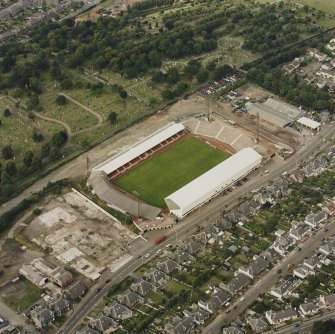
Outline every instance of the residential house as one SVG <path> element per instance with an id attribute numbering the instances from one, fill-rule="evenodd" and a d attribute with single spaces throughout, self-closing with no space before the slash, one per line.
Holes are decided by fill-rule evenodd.
<path id="1" fill-rule="evenodd" d="M 178 263 L 182 265 L 189 265 L 195 261 L 195 257 L 191 255 L 191 254 L 187 252 L 182 250 L 178 250 L 173 256 L 173 260 L 174 260 Z"/>
<path id="2" fill-rule="evenodd" d="M 170 259 L 168 259 L 162 262 L 158 262 L 156 265 L 156 268 L 163 272 L 167 274 L 171 274 L 171 273 L 176 270 L 180 270 L 183 268 L 177 262 Z"/>
<path id="3" fill-rule="evenodd" d="M 64 297 L 72 301 L 77 301 L 79 300 L 86 294 L 87 290 L 86 286 L 82 283 L 80 281 L 76 281 L 66 288 L 64 289 L 63 293 Z"/>
<path id="4" fill-rule="evenodd" d="M 304 317 L 309 316 L 307 315 L 312 315 L 318 312 L 319 311 L 319 307 L 317 306 L 315 302 L 310 302 L 308 303 L 300 304 L 299 309 L 300 314 Z"/>
<path id="5" fill-rule="evenodd" d="M 228 301 L 231 297 L 228 293 L 225 292 L 220 289 L 216 288 L 214 292 L 211 296 L 206 302 L 202 301 L 198 302 L 199 307 L 211 313 L 215 312 L 217 310 Z"/>
<path id="6" fill-rule="evenodd" d="M 190 241 L 184 245 L 184 250 L 193 255 L 195 255 L 204 249 L 203 245 L 198 242 L 192 240 Z"/>
<path id="7" fill-rule="evenodd" d="M 68 300 L 63 298 L 59 298 L 59 299 L 51 303 L 50 303 L 49 307 L 54 311 L 56 317 L 61 317 L 65 315 L 71 308 L 71 304 Z"/>
<path id="8" fill-rule="evenodd" d="M 183 311 L 184 315 L 188 317 L 191 317 L 196 324 L 198 325 L 202 325 L 210 316 L 210 312 L 207 311 L 199 307 L 194 311 L 192 312 L 186 311 Z"/>
<path id="9" fill-rule="evenodd" d="M 143 277 L 145 280 L 158 287 L 163 287 L 170 279 L 170 277 L 168 275 L 161 271 L 155 268 L 151 268 L 150 271 L 144 274 Z"/>
<path id="10" fill-rule="evenodd" d="M 30 313 L 31 318 L 35 325 L 39 328 L 44 328 L 50 326 L 52 322 L 56 320 L 55 312 L 43 306 L 41 306 L 32 310 Z"/>
<path id="11" fill-rule="evenodd" d="M 293 270 L 293 275 L 294 275 L 299 278 L 304 279 L 309 275 L 314 273 L 311 269 L 303 264 L 301 264 Z"/>
<path id="12" fill-rule="evenodd" d="M 312 168 L 310 167 L 312 166 L 307 165 L 301 168 L 301 170 L 302 174 L 307 178 L 308 178 L 312 176 L 316 176 L 317 175 L 317 171 Z"/>
<path id="13" fill-rule="evenodd" d="M 229 327 L 223 328 L 222 333 L 225 334 L 243 334 L 245 333 L 241 331 L 238 327 L 233 326 Z"/>
<path id="14" fill-rule="evenodd" d="M 191 316 L 184 316 L 183 318 L 177 317 L 174 318 L 172 324 L 168 323 L 165 327 L 166 333 L 169 334 L 189 334 L 193 333 L 195 326 L 195 324 Z"/>
<path id="15" fill-rule="evenodd" d="M 226 284 L 221 283 L 218 287 L 229 292 L 233 295 L 245 287 L 250 283 L 251 279 L 250 277 L 242 273 L 237 273 L 237 275 Z"/>
<path id="16" fill-rule="evenodd" d="M 321 266 L 320 258 L 316 255 L 314 255 L 304 260 L 303 265 L 307 267 L 312 270 L 313 270 L 317 267 L 318 268 L 322 267 Z"/>
<path id="17" fill-rule="evenodd" d="M 225 217 L 219 217 L 221 218 L 217 221 L 216 222 L 217 227 L 223 231 L 224 231 L 231 228 L 232 226 L 231 222 Z"/>
<path id="18" fill-rule="evenodd" d="M 325 212 L 321 211 L 318 211 L 320 212 L 308 214 L 305 218 L 305 223 L 314 228 L 318 227 L 320 223 L 321 223 L 327 219 L 327 215 Z"/>
<path id="19" fill-rule="evenodd" d="M 261 192 L 254 195 L 254 200 L 262 205 L 267 204 L 267 203 L 272 204 L 274 201 L 274 199 L 270 192 L 264 191 Z"/>
<path id="20" fill-rule="evenodd" d="M 283 69 L 284 73 L 288 75 L 292 74 L 295 70 L 295 67 L 291 64 L 285 64 L 283 67 Z"/>
<path id="21" fill-rule="evenodd" d="M 290 177 L 290 179 L 294 182 L 301 183 L 305 180 L 305 176 L 304 175 L 300 170 L 297 170 L 291 173 L 289 177 Z"/>
<path id="22" fill-rule="evenodd" d="M 155 287 L 149 282 L 142 279 L 139 279 L 139 280 L 131 284 L 130 289 L 132 291 L 141 295 L 141 296 L 145 296 L 151 291 L 155 290 Z"/>
<path id="23" fill-rule="evenodd" d="M 240 222 L 245 222 L 247 219 L 248 218 L 239 212 L 233 210 L 231 211 L 225 215 L 225 216 L 231 223 L 236 224 Z"/>
<path id="24" fill-rule="evenodd" d="M 261 318 L 248 318 L 247 321 L 248 324 L 251 328 L 254 333 L 257 333 L 262 332 L 266 330 L 268 326 L 268 323 L 267 323 L 265 318 L 263 317 L 259 317 Z"/>
<path id="25" fill-rule="evenodd" d="M 86 326 L 81 329 L 76 331 L 76 334 L 100 334 L 100 332 L 90 327 Z"/>
<path id="26" fill-rule="evenodd" d="M 329 202 L 327 203 L 323 206 L 322 211 L 328 215 L 331 216 L 335 214 L 335 203 L 333 202 Z"/>
<path id="27" fill-rule="evenodd" d="M 331 239 L 325 242 L 319 247 L 319 251 L 327 256 L 335 253 L 335 240 L 333 239 Z"/>
<path id="28" fill-rule="evenodd" d="M 327 55 L 314 48 L 309 48 L 308 50 L 307 48 L 307 53 L 313 58 L 321 62 L 323 62 L 327 60 Z"/>
<path id="29" fill-rule="evenodd" d="M 269 266 L 270 262 L 264 258 L 262 257 L 257 257 L 257 259 L 250 264 L 247 268 L 243 267 L 240 267 L 238 270 L 239 272 L 248 276 L 252 279 L 253 279 L 259 274 L 267 267 Z"/>
<path id="30" fill-rule="evenodd" d="M 296 240 L 292 238 L 289 234 L 286 234 L 281 237 L 277 237 L 276 241 L 273 243 L 272 247 L 278 254 L 283 255 L 287 252 L 288 248 L 296 243 Z"/>
<path id="31" fill-rule="evenodd" d="M 310 230 L 310 226 L 303 222 L 298 222 L 293 223 L 289 233 L 289 236 L 296 240 L 296 241 L 300 241 Z"/>
<path id="32" fill-rule="evenodd" d="M 331 308 L 335 306 L 335 294 L 329 294 L 331 295 L 320 296 L 318 303 L 318 306 L 322 308 Z"/>
<path id="33" fill-rule="evenodd" d="M 286 321 L 289 321 L 297 318 L 298 316 L 296 312 L 290 307 L 286 308 L 288 309 L 281 310 L 276 312 L 271 310 L 266 312 L 265 315 L 266 318 L 268 322 L 272 325 L 276 325 Z"/>
<path id="34" fill-rule="evenodd" d="M 299 280 L 291 276 L 286 280 L 282 282 L 277 286 L 271 289 L 270 291 L 271 295 L 272 295 L 280 300 L 281 300 L 284 298 L 289 296 L 298 285 L 300 283 Z"/>
<path id="35" fill-rule="evenodd" d="M 117 302 L 116 301 L 112 301 L 112 302 L 105 306 L 103 311 L 106 316 L 111 317 L 116 320 L 124 320 L 132 317 L 133 316 L 133 312 L 127 307 L 124 305 L 120 304 Z"/>
<path id="36" fill-rule="evenodd" d="M 110 333 L 116 330 L 119 326 L 117 322 L 116 322 L 111 318 L 106 316 L 102 313 L 100 313 L 94 320 L 93 324 L 96 329 L 100 332 L 106 334 Z"/>
<path id="37" fill-rule="evenodd" d="M 243 215 L 243 216 L 248 217 L 254 215 L 258 212 L 258 209 L 256 209 L 255 205 L 250 205 L 250 203 L 248 202 L 243 202 L 237 209 L 237 211 Z M 255 202 L 253 201 L 253 203 L 257 203 Z"/>
<path id="38" fill-rule="evenodd" d="M 140 295 L 129 290 L 128 290 L 122 295 L 118 295 L 116 299 L 117 299 L 118 302 L 130 308 L 134 307 L 137 303 L 142 303 L 144 302 L 144 298 L 140 296 Z"/>
<path id="39" fill-rule="evenodd" d="M 63 289 L 70 285 L 72 283 L 73 279 L 73 277 L 71 273 L 63 268 L 59 267 L 57 267 L 49 273 L 49 280 L 58 286 Z"/>

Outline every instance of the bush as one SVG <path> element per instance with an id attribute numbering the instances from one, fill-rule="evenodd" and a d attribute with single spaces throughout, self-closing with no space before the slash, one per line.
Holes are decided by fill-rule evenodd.
<path id="1" fill-rule="evenodd" d="M 67 101 L 66 97 L 62 95 L 58 95 L 56 99 L 55 98 L 55 102 L 59 105 L 64 105 L 68 102 Z"/>

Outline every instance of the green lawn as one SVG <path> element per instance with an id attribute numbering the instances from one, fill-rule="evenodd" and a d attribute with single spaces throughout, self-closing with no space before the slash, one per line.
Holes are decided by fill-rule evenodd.
<path id="1" fill-rule="evenodd" d="M 335 1 L 333 0 L 298 0 L 295 2 L 305 5 L 309 5 L 307 6 L 313 7 L 326 13 L 328 13 L 334 15 L 335 13 Z"/>
<path id="2" fill-rule="evenodd" d="M 215 166 L 229 157 L 230 155 L 207 144 L 193 137 L 187 137 L 169 149 L 155 156 L 138 167 L 114 181 L 115 184 L 132 194 L 135 191 L 139 193 L 142 200 L 148 203 L 161 208 L 166 207 L 164 199 L 166 197 Z"/>
<path id="3" fill-rule="evenodd" d="M 26 292 L 22 298 L 14 299 L 16 298 L 11 298 L 7 300 L 5 299 L 5 303 L 9 304 L 8 305 L 19 313 L 20 313 L 27 309 L 37 302 L 37 301 L 41 299 L 41 295 L 43 291 L 43 290 L 28 281 L 26 281 Z"/>

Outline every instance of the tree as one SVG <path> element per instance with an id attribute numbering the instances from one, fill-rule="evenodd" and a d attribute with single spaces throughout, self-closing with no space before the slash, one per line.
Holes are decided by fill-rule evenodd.
<path id="1" fill-rule="evenodd" d="M 161 71 L 157 70 L 159 71 L 155 71 L 151 78 L 152 81 L 155 82 L 159 83 L 164 82 L 165 78 L 164 74 Z"/>
<path id="2" fill-rule="evenodd" d="M 128 95 L 127 91 L 126 91 L 123 89 L 119 91 L 119 95 L 122 99 L 126 99 Z"/>
<path id="3" fill-rule="evenodd" d="M 4 117 L 9 117 L 11 114 L 10 110 L 7 108 L 6 108 L 3 113 Z"/>
<path id="4" fill-rule="evenodd" d="M 66 132 L 62 130 L 56 133 L 52 136 L 51 142 L 52 146 L 56 147 L 60 147 L 64 145 L 66 142 L 68 138 L 68 136 Z"/>
<path id="5" fill-rule="evenodd" d="M 108 120 L 111 124 L 115 124 L 117 121 L 117 116 L 118 116 L 116 112 L 110 112 L 108 115 Z"/>
<path id="6" fill-rule="evenodd" d="M 68 102 L 67 101 L 66 97 L 62 95 L 58 95 L 55 100 L 55 102 L 59 105 L 64 105 Z"/>
<path id="7" fill-rule="evenodd" d="M 34 142 L 42 142 L 44 139 L 43 135 L 39 133 L 37 133 L 35 129 L 33 131 L 32 138 Z"/>
<path id="8" fill-rule="evenodd" d="M 13 158 L 14 154 L 13 150 L 11 146 L 12 145 L 7 145 L 3 147 L 2 151 L 2 155 L 5 160 L 8 160 Z"/>
<path id="9" fill-rule="evenodd" d="M 170 83 L 171 84 L 176 84 L 180 79 L 180 77 L 178 69 L 176 67 L 172 67 L 168 69 L 166 76 L 166 82 Z"/>
<path id="10" fill-rule="evenodd" d="M 204 70 L 201 70 L 197 75 L 196 77 L 198 82 L 198 83 L 202 83 L 206 81 L 208 79 L 209 75 L 208 71 Z"/>
<path id="11" fill-rule="evenodd" d="M 8 161 L 6 164 L 5 169 L 7 173 L 11 176 L 15 175 L 17 172 L 16 166 L 14 161 Z"/>
<path id="12" fill-rule="evenodd" d="M 73 83 L 71 79 L 70 78 L 67 78 L 63 79 L 60 83 L 61 87 L 66 90 L 68 90 L 72 88 L 73 87 Z"/>
<path id="13" fill-rule="evenodd" d="M 49 153 L 49 156 L 52 161 L 56 161 L 57 160 L 61 157 L 61 153 L 59 147 L 53 146 L 52 146 Z"/>
<path id="14" fill-rule="evenodd" d="M 34 155 L 32 151 L 27 151 L 24 156 L 23 161 L 26 166 L 29 167 L 31 166 L 33 157 Z"/>

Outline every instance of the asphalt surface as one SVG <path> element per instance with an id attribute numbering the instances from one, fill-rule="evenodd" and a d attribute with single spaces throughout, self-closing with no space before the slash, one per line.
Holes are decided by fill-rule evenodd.
<path id="1" fill-rule="evenodd" d="M 92 310 L 96 303 L 105 296 L 112 285 L 121 281 L 132 272 L 138 268 L 143 262 L 148 262 L 152 257 L 156 256 L 156 252 L 160 249 L 165 249 L 166 245 L 185 238 L 193 232 L 197 227 L 203 223 L 209 222 L 218 217 L 224 205 L 229 206 L 225 209 L 228 210 L 238 204 L 241 197 L 249 195 L 251 190 L 262 187 L 274 179 L 281 176 L 284 172 L 288 172 L 296 169 L 297 164 L 308 159 L 311 155 L 315 154 L 328 144 L 328 138 L 332 137 L 335 133 L 335 129 L 331 124 L 322 130 L 320 134 L 312 138 L 308 148 L 296 153 L 296 158 L 289 159 L 284 163 L 278 165 L 279 167 L 274 166 L 272 172 L 266 175 L 262 175 L 256 171 L 249 181 L 225 196 L 219 196 L 214 200 L 187 217 L 179 224 L 169 231 L 167 240 L 162 243 L 158 246 L 150 243 L 142 252 L 141 258 L 134 258 L 122 267 L 115 273 L 103 276 L 102 282 L 108 278 L 112 280 L 107 284 L 102 284 L 102 290 L 95 294 L 95 289 L 98 285 L 91 289 L 91 290 L 76 309 L 73 314 L 58 333 L 63 334 L 71 333 L 79 324 L 82 319 Z M 224 319 L 232 320 L 246 309 L 257 296 L 264 287 L 263 285 L 264 281 L 260 283 L 256 283 L 256 287 L 252 288 L 250 293 L 247 292 L 244 300 L 237 305 L 237 309 L 227 314 L 222 314 L 213 322 L 207 327 L 203 333 L 213 334 L 218 332 L 222 326 Z M 301 251 L 289 256 L 288 261 L 284 260 L 282 267 L 285 269 L 288 263 L 296 263 L 301 262 L 308 252 L 312 249 L 314 237 L 306 243 L 310 246 Z M 264 279 L 272 285 L 266 285 L 270 288 L 279 277 L 276 273 L 279 267 L 265 276 Z M 315 240 L 323 239 L 323 233 L 328 233 L 320 231 L 322 236 Z M 151 254 L 147 258 L 142 255 L 144 254 Z M 335 232 L 335 223 L 331 231 Z M 325 138 L 326 142 L 321 141 Z"/>

